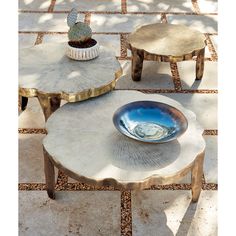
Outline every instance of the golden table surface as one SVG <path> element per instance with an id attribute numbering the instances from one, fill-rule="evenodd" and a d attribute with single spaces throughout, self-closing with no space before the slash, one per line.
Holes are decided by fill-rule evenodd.
<path id="1" fill-rule="evenodd" d="M 205 35 L 200 32 L 184 25 L 178 25 L 163 23 L 156 23 L 142 26 L 128 36 L 127 47 L 131 50 L 132 54 L 132 78 L 135 82 L 141 80 L 142 64 L 144 59 L 149 59 L 157 61 L 171 62 L 175 62 L 187 60 L 191 60 L 193 56 L 197 56 L 196 71 L 196 79 L 201 79 L 203 75 L 204 65 L 204 55 L 206 43 Z"/>

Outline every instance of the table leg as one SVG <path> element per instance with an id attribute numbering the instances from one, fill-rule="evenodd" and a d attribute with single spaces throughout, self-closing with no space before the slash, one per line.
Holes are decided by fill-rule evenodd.
<path id="1" fill-rule="evenodd" d="M 43 149 L 44 155 L 44 168 L 46 183 L 46 187 L 47 193 L 50 199 L 55 199 L 55 173 L 54 166 L 52 162 L 49 157 L 49 155 L 45 149 Z"/>
<path id="2" fill-rule="evenodd" d="M 19 95 L 21 110 L 22 111 L 24 111 L 26 109 L 28 101 L 28 98 L 23 96 Z"/>
<path id="3" fill-rule="evenodd" d="M 132 80 L 135 81 L 140 81 L 141 79 L 141 77 L 143 65 L 144 54 L 142 50 L 133 49 L 131 50 L 132 54 Z"/>
<path id="4" fill-rule="evenodd" d="M 38 97 L 38 99 L 42 109 L 45 117 L 45 121 L 47 121 L 47 120 L 52 113 L 57 110 L 60 106 L 61 99 L 60 95 L 56 95 L 40 94 L 39 92 Z"/>
<path id="5" fill-rule="evenodd" d="M 197 202 L 201 191 L 202 185 L 203 166 L 204 158 L 204 152 L 203 152 L 195 159 L 193 169 L 192 167 L 191 180 L 192 197 L 192 201 L 194 202 Z"/>
<path id="6" fill-rule="evenodd" d="M 198 56 L 197 55 L 196 66 L 196 80 L 201 80 L 203 76 L 204 68 L 204 62 L 205 48 L 204 48 L 200 50 Z"/>

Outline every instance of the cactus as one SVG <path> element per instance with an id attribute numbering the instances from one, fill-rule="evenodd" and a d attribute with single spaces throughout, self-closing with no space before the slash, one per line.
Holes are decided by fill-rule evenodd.
<path id="1" fill-rule="evenodd" d="M 76 22 L 77 20 L 77 11 L 74 7 L 70 12 L 67 17 L 67 23 L 70 28 L 68 32 L 68 37 L 71 42 L 84 43 L 90 39 L 91 39 L 92 35 L 92 31 L 88 24 L 87 24 L 83 22 Z"/>

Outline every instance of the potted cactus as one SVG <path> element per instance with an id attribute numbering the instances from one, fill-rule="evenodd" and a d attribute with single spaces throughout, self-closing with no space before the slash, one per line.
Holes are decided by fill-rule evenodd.
<path id="1" fill-rule="evenodd" d="M 92 37 L 92 31 L 89 25 L 83 22 L 77 22 L 77 11 L 74 7 L 70 12 L 67 17 L 67 23 L 70 28 L 68 32 L 68 36 L 69 40 L 67 46 L 66 52 L 67 56 L 75 60 L 90 60 L 98 56 L 99 54 L 99 46 L 98 42 L 94 39 Z"/>

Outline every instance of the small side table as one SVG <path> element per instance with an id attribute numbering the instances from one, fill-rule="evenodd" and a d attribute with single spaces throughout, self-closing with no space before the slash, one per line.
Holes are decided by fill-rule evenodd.
<path id="1" fill-rule="evenodd" d="M 76 61 L 69 58 L 65 55 L 66 42 L 64 43 L 47 43 L 20 50 L 19 55 L 19 94 L 21 102 L 21 107 L 23 111 L 26 108 L 29 97 L 38 97 L 41 106 L 46 120 L 47 120 L 51 113 L 55 111 L 60 105 L 61 99 L 71 102 L 81 101 L 104 94 L 114 89 L 117 80 L 122 74 L 122 69 L 114 54 L 107 49 L 103 47 L 100 48 L 100 53 L 98 57 L 89 61 Z"/>
<path id="2" fill-rule="evenodd" d="M 89 100 L 82 103 L 68 103 L 59 108 L 55 113 L 53 113 L 46 123 L 47 135 L 43 141 L 44 151 L 46 185 L 49 197 L 55 199 L 54 184 L 55 186 L 54 166 L 60 169 L 69 176 L 82 182 L 99 186 L 111 186 L 122 189 L 143 189 L 157 184 L 170 184 L 184 177 L 190 170 L 192 174 L 192 200 L 197 201 L 201 190 L 202 182 L 203 166 L 205 142 L 202 136 L 203 130 L 197 122 L 195 114 L 188 110 L 172 99 L 159 95 L 148 95 L 135 91 L 114 91 L 97 99 Z M 152 100 L 166 103 L 177 108 L 183 112 L 188 120 L 188 129 L 181 137 L 171 142 L 160 144 L 153 144 L 140 142 L 129 138 L 119 133 L 113 125 L 112 118 L 115 111 L 124 104 L 139 100 Z"/>
<path id="3" fill-rule="evenodd" d="M 204 67 L 204 58 L 206 42 L 205 36 L 200 32 L 183 25 L 178 25 L 163 23 L 157 23 L 155 24 L 145 25 L 139 28 L 134 32 L 130 34 L 128 38 L 127 47 L 131 50 L 132 54 L 132 77 L 133 81 L 140 81 L 142 72 L 143 62 L 144 58 L 161 62 L 177 62 L 192 59 L 193 56 L 197 56 L 196 65 L 196 79 L 198 80 L 202 79 L 203 75 Z"/>

